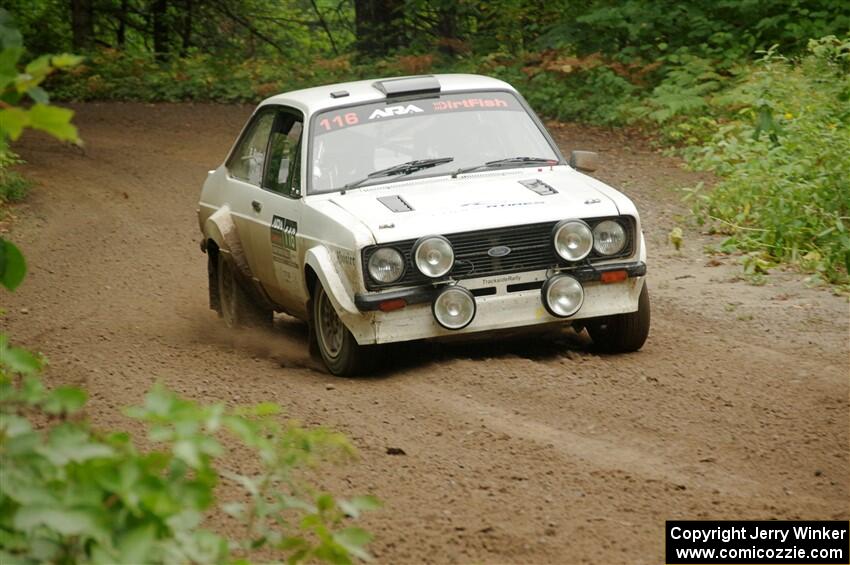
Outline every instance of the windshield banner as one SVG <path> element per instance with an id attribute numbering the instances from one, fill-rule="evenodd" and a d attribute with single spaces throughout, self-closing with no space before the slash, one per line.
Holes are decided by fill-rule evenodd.
<path id="1" fill-rule="evenodd" d="M 505 92 L 483 92 L 479 93 L 453 94 L 438 97 L 399 102 L 393 100 L 325 112 L 318 116 L 314 132 L 315 136 L 360 125 L 406 118 L 421 115 L 477 111 L 514 111 L 525 112 L 525 109 L 512 94 Z"/>

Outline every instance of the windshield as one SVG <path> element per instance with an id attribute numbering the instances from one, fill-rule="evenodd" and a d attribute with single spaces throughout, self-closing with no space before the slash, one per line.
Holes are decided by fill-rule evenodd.
<path id="1" fill-rule="evenodd" d="M 318 114 L 312 122 L 312 164 L 310 194 L 340 190 L 350 183 L 361 184 L 371 173 L 413 161 L 439 159 L 443 162 L 402 175 L 376 178 L 372 182 L 388 182 L 438 174 L 447 174 L 462 168 L 477 168 L 489 162 L 520 157 L 559 160 L 558 156 L 526 109 L 513 94 L 505 92 L 483 92 L 479 93 L 450 94 L 416 100 L 388 101 L 326 111 Z M 528 166 L 519 161 L 516 166 Z"/>

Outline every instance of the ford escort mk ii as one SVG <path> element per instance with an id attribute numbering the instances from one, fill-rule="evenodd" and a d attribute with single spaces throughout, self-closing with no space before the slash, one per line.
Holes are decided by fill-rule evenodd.
<path id="1" fill-rule="evenodd" d="M 649 298 L 645 282 L 646 254 L 639 215 L 630 198 L 582 172 L 595 170 L 595 153 L 575 151 L 567 162 L 537 116 L 514 88 L 502 81 L 476 75 L 437 75 L 346 83 L 291 92 L 269 98 L 258 106 L 222 165 L 209 173 L 200 197 L 199 218 L 208 265 L 210 304 L 229 326 L 271 322 L 276 311 L 307 321 L 311 346 L 332 373 L 345 376 L 368 371 L 380 357 L 380 344 L 511 329 L 530 330 L 559 323 L 587 329 L 596 346 L 613 352 L 637 351 L 649 332 Z"/>

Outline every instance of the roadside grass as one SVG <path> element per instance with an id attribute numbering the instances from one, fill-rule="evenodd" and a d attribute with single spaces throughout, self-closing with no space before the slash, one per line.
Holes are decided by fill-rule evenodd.
<path id="1" fill-rule="evenodd" d="M 26 197 L 34 183 L 16 171 L 6 168 L 0 166 L 0 215 L 2 215 L 2 211 L 8 204 L 20 202 Z"/>
<path id="2" fill-rule="evenodd" d="M 691 168 L 712 172 L 719 180 L 710 191 L 697 186 L 686 192 L 692 202 L 695 220 L 711 232 L 728 236 L 720 248 L 726 253 L 744 252 L 743 271 L 760 284 L 769 267 L 783 263 L 810 275 L 812 281 L 832 284 L 844 289 L 850 288 L 850 109 L 850 41 L 830 38 L 810 42 L 808 55 L 792 61 L 770 51 L 729 88 L 709 99 L 717 120 L 713 133 L 706 139 L 681 151 Z"/>

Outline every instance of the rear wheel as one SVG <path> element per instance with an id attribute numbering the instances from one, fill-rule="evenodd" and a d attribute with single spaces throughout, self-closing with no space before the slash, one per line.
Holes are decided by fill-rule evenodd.
<path id="1" fill-rule="evenodd" d="M 647 286 L 645 282 L 639 297 L 639 309 L 635 312 L 610 316 L 602 318 L 587 320 L 586 327 L 596 347 L 604 351 L 611 352 L 631 352 L 639 350 L 644 344 L 648 336 L 650 325 L 650 300 Z"/>
<path id="2" fill-rule="evenodd" d="M 351 333 L 345 326 L 337 314 L 329 297 L 318 280 L 315 284 L 312 302 L 311 339 L 329 371 L 334 375 L 346 377 L 367 373 L 377 367 L 377 357 L 379 353 L 376 346 L 362 346 L 358 344 Z"/>
<path id="3" fill-rule="evenodd" d="M 234 265 L 227 259 L 223 253 L 218 252 L 218 270 L 217 277 L 220 306 L 220 314 L 226 325 L 231 328 L 240 327 L 269 327 L 273 321 L 273 312 L 256 305 L 239 282 Z"/>

